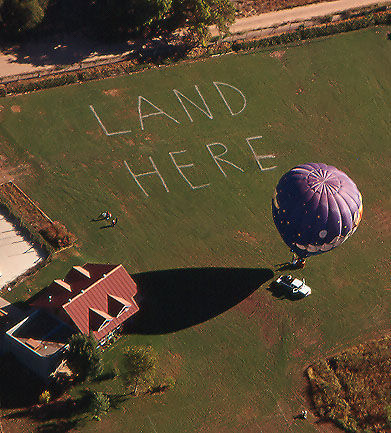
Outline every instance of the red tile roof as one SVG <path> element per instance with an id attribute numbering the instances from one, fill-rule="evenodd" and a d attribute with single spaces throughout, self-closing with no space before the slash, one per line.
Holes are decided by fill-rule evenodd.
<path id="1" fill-rule="evenodd" d="M 122 265 L 85 264 L 81 267 L 73 267 L 63 280 L 71 287 L 71 292 L 56 282 L 45 288 L 32 304 L 36 307 L 48 309 L 62 317 L 68 318 L 82 333 L 87 335 L 91 333 L 99 341 L 127 319 L 137 312 L 139 308 L 133 298 L 137 291 L 136 284 Z M 106 325 L 102 326 L 105 321 Z"/>

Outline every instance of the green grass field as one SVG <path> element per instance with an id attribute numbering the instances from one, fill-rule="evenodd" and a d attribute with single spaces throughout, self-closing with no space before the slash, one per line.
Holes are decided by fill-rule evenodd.
<path id="1" fill-rule="evenodd" d="M 137 334 L 125 336 L 104 355 L 114 361 L 123 346 L 130 344 L 151 344 L 160 352 L 165 372 L 176 377 L 177 387 L 163 395 L 128 400 L 120 409 L 111 411 L 100 423 L 91 422 L 82 427 L 83 432 L 207 433 L 256 432 L 270 433 L 323 431 L 311 415 L 307 421 L 293 420 L 293 415 L 308 406 L 304 368 L 318 358 L 390 330 L 391 150 L 391 41 L 386 39 L 387 28 L 375 28 L 270 51 L 226 56 L 167 68 L 149 70 L 144 73 L 2 99 L 0 115 L 0 149 L 11 167 L 23 167 L 23 173 L 15 181 L 51 218 L 61 221 L 79 238 L 78 247 L 55 260 L 33 278 L 5 295 L 8 299 L 27 299 L 27 288 L 36 293 L 55 278 L 62 278 L 72 264 L 89 262 L 123 263 L 140 284 L 149 285 L 144 297 L 155 306 L 148 318 L 137 325 Z M 299 302 L 277 299 L 266 289 L 279 264 L 290 259 L 289 250 L 279 237 L 271 218 L 271 198 L 278 179 L 293 166 L 305 162 L 324 162 L 344 170 L 357 184 L 365 200 L 363 220 L 354 236 L 336 250 L 309 260 L 306 269 L 295 272 L 313 288 L 313 295 Z M 242 112 L 233 116 L 212 82 L 223 82 L 240 89 L 247 102 Z M 240 111 L 244 98 L 232 88 L 219 86 L 232 112 Z M 196 91 L 196 84 L 210 111 L 209 118 L 182 97 L 193 123 L 172 91 L 176 89 L 207 111 Z M 90 221 L 108 208 L 120 221 L 115 228 L 101 229 L 102 224 Z M 222 142 L 228 150 L 222 158 L 232 162 L 216 164 L 206 145 Z M 156 175 L 137 177 L 147 194 L 136 184 L 123 161 L 136 175 L 152 171 L 151 157 L 165 183 Z M 108 132 L 131 130 L 128 134 L 106 135 L 88 106 L 92 105 Z M 250 141 L 262 167 L 277 167 L 262 172 L 245 138 L 261 137 Z M 225 150 L 220 144 L 208 147 L 215 156 Z M 100 385 L 112 391 L 121 385 L 110 381 Z M 142 131 L 138 109 L 138 96 L 141 100 Z M 157 107 L 167 113 L 145 117 L 157 111 Z"/>

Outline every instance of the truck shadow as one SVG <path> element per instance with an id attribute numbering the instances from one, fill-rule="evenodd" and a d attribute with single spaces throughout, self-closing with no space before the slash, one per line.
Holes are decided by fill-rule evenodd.
<path id="1" fill-rule="evenodd" d="M 271 292 L 272 296 L 280 300 L 299 301 L 297 300 L 303 299 L 303 297 L 299 295 L 293 295 L 289 293 L 281 286 L 274 281 L 267 287 L 267 291 Z"/>
<path id="2" fill-rule="evenodd" d="M 263 284 L 275 276 L 271 269 L 217 268 L 194 268 L 192 269 L 178 269 L 141 273 L 132 276 L 138 286 L 138 293 L 135 298 L 141 310 L 124 326 L 124 333 L 155 334 L 161 334 L 174 332 L 201 323 L 219 315 L 241 302 Z"/>

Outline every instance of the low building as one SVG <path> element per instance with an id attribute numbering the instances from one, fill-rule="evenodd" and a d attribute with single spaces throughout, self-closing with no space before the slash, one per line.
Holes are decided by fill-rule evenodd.
<path id="1" fill-rule="evenodd" d="M 6 353 L 11 353 L 23 364 L 43 379 L 47 379 L 52 371 L 54 371 L 61 362 L 64 351 L 68 340 L 75 331 L 63 322 L 41 310 L 35 310 L 5 333 L 3 344 L 3 351 Z"/>
<path id="2" fill-rule="evenodd" d="M 134 299 L 137 292 L 137 285 L 122 265 L 94 264 L 88 263 L 82 266 L 73 266 L 64 278 L 55 280 L 38 294 L 30 303 L 33 311 L 5 332 L 3 336 L 3 352 L 11 352 L 24 364 L 44 379 L 61 363 L 63 353 L 67 342 L 73 333 L 80 332 L 86 335 L 91 335 L 102 345 L 128 319 L 136 313 L 139 309 Z"/>

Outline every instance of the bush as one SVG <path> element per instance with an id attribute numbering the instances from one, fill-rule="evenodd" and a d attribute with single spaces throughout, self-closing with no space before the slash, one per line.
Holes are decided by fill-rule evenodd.
<path id="1" fill-rule="evenodd" d="M 40 404 L 48 404 L 51 399 L 51 395 L 49 391 L 48 390 L 44 390 L 39 396 L 39 400 L 38 398 Z"/>
<path id="2" fill-rule="evenodd" d="M 92 393 L 90 402 L 89 409 L 93 416 L 93 418 L 99 421 L 101 416 L 102 415 L 108 412 L 110 408 L 110 399 L 105 393 L 97 391 L 96 391 Z"/>
<path id="3" fill-rule="evenodd" d="M 67 230 L 65 226 L 57 221 L 55 221 L 52 223 L 48 222 L 44 227 L 39 230 L 39 232 L 43 237 L 46 240 L 54 247 L 57 249 L 64 248 L 73 245 L 76 239 L 74 235 Z"/>

